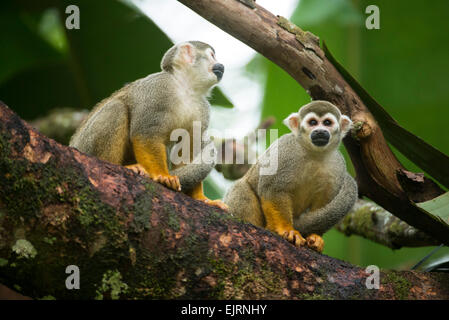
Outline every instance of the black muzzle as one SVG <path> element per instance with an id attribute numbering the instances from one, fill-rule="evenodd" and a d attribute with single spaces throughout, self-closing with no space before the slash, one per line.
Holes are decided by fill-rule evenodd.
<path id="1" fill-rule="evenodd" d="M 212 71 L 217 77 L 217 78 L 219 82 L 222 78 L 224 73 L 224 65 L 219 63 L 217 63 L 213 66 Z"/>
<path id="2" fill-rule="evenodd" d="M 321 147 L 321 146 L 325 146 L 329 142 L 330 136 L 329 132 L 325 130 L 321 130 L 317 129 L 319 130 L 314 130 L 311 135 L 311 140 L 314 145 Z"/>

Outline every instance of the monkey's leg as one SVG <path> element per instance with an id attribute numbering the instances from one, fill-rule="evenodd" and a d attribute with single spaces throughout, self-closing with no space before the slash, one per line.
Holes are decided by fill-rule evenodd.
<path id="1" fill-rule="evenodd" d="M 167 163 L 166 146 L 161 142 L 144 140 L 137 138 L 132 139 L 134 155 L 137 161 L 154 181 L 158 182 L 174 190 L 181 191 L 181 187 L 178 176 L 170 176 Z"/>
<path id="2" fill-rule="evenodd" d="M 306 243 L 308 247 L 320 253 L 323 251 L 324 245 L 324 241 L 322 237 L 316 234 L 310 234 L 310 235 L 306 237 Z"/>
<path id="3" fill-rule="evenodd" d="M 212 200 L 208 198 L 204 195 L 203 188 L 203 183 L 201 182 L 195 186 L 192 190 L 187 193 L 188 195 L 197 200 L 203 201 L 207 204 L 218 207 L 224 210 L 228 210 L 228 206 L 225 203 L 220 200 Z"/>
<path id="4" fill-rule="evenodd" d="M 277 233 L 290 242 L 298 246 L 304 245 L 306 241 L 298 231 L 294 229 L 293 225 L 292 212 L 291 201 L 288 196 L 276 195 L 276 200 L 261 198 L 262 209 L 264 213 L 266 221 L 266 225 L 267 229 Z"/>

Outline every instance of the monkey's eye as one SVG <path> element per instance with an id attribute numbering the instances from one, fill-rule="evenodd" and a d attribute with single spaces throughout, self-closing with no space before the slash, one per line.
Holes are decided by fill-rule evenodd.
<path id="1" fill-rule="evenodd" d="M 332 125 L 332 121 L 328 119 L 324 120 L 323 124 L 326 126 L 331 126 Z"/>
<path id="2" fill-rule="evenodd" d="M 314 126 L 318 124 L 317 120 L 313 119 L 310 119 L 312 120 L 308 120 L 310 121 L 308 122 L 310 126 Z"/>

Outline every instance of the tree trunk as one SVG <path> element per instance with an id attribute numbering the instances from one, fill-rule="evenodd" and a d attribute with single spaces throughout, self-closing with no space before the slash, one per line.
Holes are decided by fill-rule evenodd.
<path id="1" fill-rule="evenodd" d="M 222 211 L 155 183 L 125 168 L 99 160 L 57 143 L 38 133 L 5 106 L 0 104 L 0 282 L 32 298 L 82 299 L 103 298 L 144 299 L 164 298 L 207 299 L 213 298 L 234 299 L 399 299 L 449 299 L 449 275 L 433 273 L 384 271 L 380 273 L 380 289 L 367 289 L 365 282 L 369 275 L 363 269 L 317 253 L 305 248 L 297 248 L 270 232 L 239 221 Z M 77 265 L 80 271 L 80 289 L 66 289 L 66 268 L 70 265 Z"/>

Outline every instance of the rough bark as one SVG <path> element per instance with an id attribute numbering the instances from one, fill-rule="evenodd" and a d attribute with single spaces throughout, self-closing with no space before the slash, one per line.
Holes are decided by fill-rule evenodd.
<path id="1" fill-rule="evenodd" d="M 433 246 L 441 244 L 435 239 L 430 237 L 425 233 L 407 224 L 384 209 L 369 201 L 359 199 L 351 210 L 342 221 L 337 224 L 335 228 L 348 236 L 353 234 L 358 235 L 393 249 L 398 249 L 402 247 L 410 247 Z"/>
<path id="2" fill-rule="evenodd" d="M 376 121 L 361 99 L 347 83 L 328 59 L 321 48 L 319 38 L 309 32 L 304 31 L 284 18 L 274 15 L 252 1 L 222 0 L 178 0 L 209 21 L 254 49 L 281 67 L 297 81 L 309 94 L 315 100 L 326 100 L 335 104 L 342 112 L 350 117 L 356 125 L 354 137 L 348 136 L 344 142 L 356 170 L 360 193 L 366 196 L 409 224 L 424 231 L 447 245 L 449 244 L 449 235 L 448 228 L 433 216 L 424 214 L 410 202 L 415 194 L 410 195 L 403 187 L 406 176 L 399 182 L 397 174 L 405 170 L 388 146 Z M 429 195 L 422 201 L 429 200 L 435 196 L 434 184 L 422 182 L 421 194 Z M 430 185 L 432 192 L 427 193 L 425 189 Z M 438 187 L 437 194 L 443 194 L 442 190 Z"/>
<path id="3" fill-rule="evenodd" d="M 305 248 L 297 248 L 270 232 L 239 221 L 222 211 L 165 188 L 125 168 L 107 163 L 61 145 L 37 132 L 1 103 L 0 108 L 0 282 L 30 297 L 66 299 L 114 298 L 133 299 L 157 298 L 296 299 L 402 299 L 449 299 L 449 276 L 435 273 L 382 271 L 380 290 L 370 290 L 364 285 L 368 275 L 363 269 L 317 253 Z M 82 273 L 80 290 L 67 290 L 65 285 L 67 265 L 77 265 Z"/>

